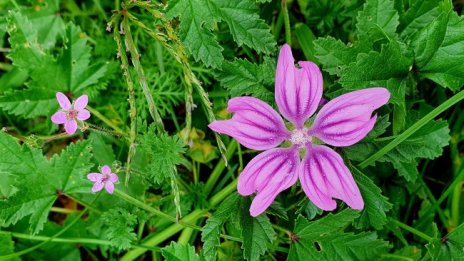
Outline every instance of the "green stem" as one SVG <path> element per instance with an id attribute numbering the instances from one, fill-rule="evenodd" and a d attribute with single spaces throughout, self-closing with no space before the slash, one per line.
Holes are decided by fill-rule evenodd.
<path id="1" fill-rule="evenodd" d="M 125 34 L 126 46 L 128 48 L 131 55 L 131 60 L 137 74 L 140 86 L 141 87 L 148 104 L 149 112 L 155 123 L 159 131 L 164 131 L 164 125 L 161 117 L 158 112 L 152 95 L 147 83 L 146 77 L 142 66 L 140 62 L 140 55 L 133 40 L 129 24 L 129 20 L 126 16 L 121 23 L 124 34 Z"/>
<path id="2" fill-rule="evenodd" d="M 110 120 L 103 115 L 97 110 L 89 106 L 86 107 L 86 108 L 91 114 L 95 116 L 111 128 L 115 131 L 123 136 L 126 136 L 125 132 L 120 128 L 116 125 Z"/>
<path id="3" fill-rule="evenodd" d="M 88 208 L 85 209 L 67 225 L 62 229 L 51 237 L 44 241 L 36 245 L 18 252 L 12 254 L 1 256 L 0 255 L 0 260 L 8 260 L 13 258 L 18 257 L 31 252 L 45 245 L 50 242 L 54 239 L 58 237 L 69 229 L 82 218 L 83 215 L 87 213 L 88 209 Z M 93 200 L 95 201 L 98 196 Z"/>
<path id="4" fill-rule="evenodd" d="M 216 183 L 217 180 L 221 174 L 225 167 L 225 161 L 220 160 L 218 163 L 211 173 L 211 174 L 206 183 L 204 189 L 205 195 L 209 195 L 209 194 L 213 188 L 213 187 Z M 227 151 L 226 157 L 228 161 L 234 155 L 236 148 L 237 150 L 238 145 L 236 141 L 231 141 L 228 146 L 226 151 Z"/>
<path id="5" fill-rule="evenodd" d="M 391 222 L 395 224 L 399 227 L 403 229 L 420 237 L 429 242 L 430 242 L 434 239 L 432 237 L 418 230 L 403 223 L 397 220 L 393 220 L 392 218 Z"/>
<path id="6" fill-rule="evenodd" d="M 448 196 L 455 188 L 459 183 L 461 183 L 464 178 L 464 167 L 462 167 L 460 171 L 460 173 L 449 186 L 436 202 L 431 205 L 428 209 L 417 222 L 416 224 L 417 226 L 421 226 L 423 224 L 430 214 L 432 214 L 435 210 Z"/>
<path id="7" fill-rule="evenodd" d="M 461 198 L 463 191 L 464 181 L 461 180 L 461 181 L 456 184 L 453 191 L 451 203 L 451 221 L 453 228 L 457 227 L 459 225 L 460 221 L 460 210 L 461 212 L 460 206 L 461 202 Z"/>
<path id="8" fill-rule="evenodd" d="M 150 237 L 142 243 L 142 245 L 151 247 L 156 246 L 174 235 L 180 231 L 185 227 L 180 224 L 173 224 L 167 228 L 157 233 Z M 209 202 L 211 207 L 216 206 L 236 189 L 236 179 L 226 187 L 211 198 Z M 186 223 L 190 223 L 195 222 L 199 218 L 203 216 L 207 213 L 207 210 L 199 210 L 197 209 L 183 218 L 181 221 Z M 143 254 L 147 250 L 139 249 L 134 249 L 129 251 L 123 256 L 121 257 L 120 261 L 124 261 L 133 260 Z"/>
<path id="9" fill-rule="evenodd" d="M 281 4 L 282 8 L 283 16 L 284 17 L 285 33 L 286 43 L 291 46 L 292 42 L 291 35 L 291 29 L 289 15 L 287 5 L 287 0 L 282 0 Z"/>
<path id="10" fill-rule="evenodd" d="M 70 214 L 75 213 L 80 211 L 78 210 L 70 209 L 55 207 L 53 207 L 49 210 L 52 212 L 64 214 Z"/>
<path id="11" fill-rule="evenodd" d="M 379 150 L 368 158 L 359 164 L 359 168 L 363 169 L 372 164 L 404 141 L 425 125 L 432 120 L 437 116 L 455 104 L 464 99 L 464 89 L 453 96 L 433 110 L 426 115 L 398 136 L 384 147 Z"/>

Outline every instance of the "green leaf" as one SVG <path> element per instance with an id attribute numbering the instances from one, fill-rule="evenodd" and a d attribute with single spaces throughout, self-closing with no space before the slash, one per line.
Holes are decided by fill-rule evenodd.
<path id="1" fill-rule="evenodd" d="M 0 234 L 0 256 L 2 256 L 15 253 L 14 252 L 14 243 L 11 236 L 12 235 Z M 7 260 L 16 261 L 22 260 L 18 258 L 20 257 L 15 257 Z"/>
<path id="2" fill-rule="evenodd" d="M 240 204 L 239 209 L 240 211 L 239 216 L 241 231 L 241 239 L 243 240 L 242 247 L 244 251 L 244 258 L 247 260 L 259 260 L 259 257 L 265 253 L 268 248 L 268 244 L 272 243 L 275 233 L 271 223 L 266 215 L 262 214 L 254 218 L 250 216 L 249 209 L 251 203 L 249 198 L 240 198 Z"/>
<path id="3" fill-rule="evenodd" d="M 322 64 L 324 71 L 326 71 L 332 75 L 336 75 L 340 76 L 344 68 L 350 64 L 356 61 L 357 54 L 363 52 L 367 49 L 360 44 L 353 45 L 347 46 L 342 42 L 330 36 L 324 38 L 319 38 L 314 42 L 315 48 L 315 55 L 320 63 Z"/>
<path id="4" fill-rule="evenodd" d="M 33 118 L 39 116 L 49 115 L 51 111 L 56 111 L 58 107 L 58 104 L 55 97 L 55 93 L 53 90 L 41 89 L 31 89 L 29 90 L 17 91 L 10 93 L 4 94 L 6 95 L 0 97 L 0 108 L 1 108 L 10 114 L 27 118 Z"/>
<path id="5" fill-rule="evenodd" d="M 316 57 L 314 56 L 315 50 L 314 42 L 316 38 L 314 34 L 308 26 L 302 23 L 298 23 L 300 24 L 295 25 L 295 33 L 300 45 L 302 49 L 306 60 L 312 61 L 316 61 Z"/>
<path id="6" fill-rule="evenodd" d="M 111 140 L 113 139 L 107 137 L 102 134 L 96 132 L 92 132 L 89 136 L 89 140 L 91 141 L 93 156 L 98 163 L 98 164 L 102 166 L 104 165 L 108 165 L 112 162 L 115 161 L 115 157 L 111 142 L 107 140 Z"/>
<path id="7" fill-rule="evenodd" d="M 102 214 L 101 218 L 105 226 L 103 234 L 105 239 L 111 241 L 111 245 L 115 247 L 119 250 L 123 250 L 127 249 L 131 246 L 131 242 L 137 240 L 136 234 L 132 231 L 134 231 L 134 227 L 137 223 L 137 216 L 128 212 L 127 210 L 120 208 L 116 208 L 105 212 Z"/>
<path id="8" fill-rule="evenodd" d="M 5 175 L 16 177 L 14 184 L 18 191 L 4 200 L 0 200 L 0 226 L 8 226 L 17 222 L 24 217 L 29 216 L 29 229 L 34 234 L 38 233 L 42 228 L 47 219 L 49 210 L 56 199 L 56 192 L 49 184 L 47 177 L 48 163 L 46 159 L 39 150 L 18 145 L 16 141 L 11 137 L 3 132 L 0 132 L 0 152 L 2 156 L 0 159 L 0 175 Z"/>
<path id="9" fill-rule="evenodd" d="M 272 103 L 274 99 L 274 94 L 265 87 L 273 85 L 275 63 L 269 59 L 265 59 L 263 64 L 258 65 L 242 59 L 237 59 L 231 62 L 229 61 L 224 62 L 222 69 L 216 76 L 217 80 L 221 83 L 222 86 L 229 90 L 230 94 L 235 97 L 236 96 L 250 95 Z"/>
<path id="10" fill-rule="evenodd" d="M 405 94 L 405 86 L 402 82 L 412 67 L 413 60 L 412 53 L 406 49 L 406 46 L 399 42 L 394 40 L 389 43 L 382 46 L 381 53 L 373 51 L 366 54 L 359 54 L 356 62 L 349 65 L 343 71 L 339 82 L 348 90 L 355 90 L 369 87 L 382 86 L 387 88 L 391 94 L 390 102 L 396 104 L 400 104 L 404 102 Z"/>
<path id="11" fill-rule="evenodd" d="M 51 159 L 52 173 L 49 175 L 50 183 L 54 184 L 56 189 L 68 193 L 90 193 L 91 182 L 87 180 L 86 176 L 90 171 L 93 165 L 91 162 L 90 141 L 82 141 L 77 143 L 73 143 L 67 146 L 65 150 L 62 151 L 60 155 L 56 155 Z"/>
<path id="12" fill-rule="evenodd" d="M 210 66 L 214 68 L 220 67 L 224 59 L 222 53 L 222 48 L 217 41 L 215 36 L 211 32 L 215 23 L 221 19 L 218 16 L 217 11 L 212 9 L 212 2 L 205 0 L 176 0 L 169 3 L 167 11 L 167 17 L 171 19 L 178 16 L 180 20 L 180 37 L 189 52 L 195 59 L 197 61 L 201 60 L 206 66 Z"/>
<path id="13" fill-rule="evenodd" d="M 349 224 L 360 215 L 354 210 L 347 209 L 336 214 L 329 214 L 325 217 L 316 221 L 311 222 L 300 216 L 298 218 L 296 222 L 293 238 L 288 258 L 289 261 L 298 260 L 371 260 L 388 251 L 389 247 L 388 243 L 382 240 L 377 239 L 376 232 L 364 232 L 357 234 L 341 231 L 341 229 Z"/>
<path id="14" fill-rule="evenodd" d="M 400 14 L 400 24 L 398 30 L 403 38 L 411 38 L 421 29 L 432 22 L 439 14 L 440 12 L 437 4 L 438 0 L 411 0 L 409 5 L 410 7 L 402 14 Z"/>
<path id="15" fill-rule="evenodd" d="M 404 260 L 413 261 L 417 261 L 422 260 L 422 253 L 421 249 L 415 246 L 407 246 L 394 252 L 393 255 L 381 257 L 381 261 L 398 261 L 399 259 Z"/>
<path id="16" fill-rule="evenodd" d="M 432 260 L 462 260 L 463 256 L 464 242 L 464 224 L 462 224 L 456 228 L 446 236 L 440 239 L 435 239 L 431 242 L 426 245 L 427 250 L 429 255 L 431 256 Z"/>
<path id="17" fill-rule="evenodd" d="M 361 212 L 359 217 L 354 222 L 354 226 L 359 229 L 366 229 L 370 227 L 380 230 L 387 222 L 387 217 L 386 213 L 391 209 L 393 205 L 389 202 L 387 198 L 381 194 L 381 189 L 375 185 L 373 181 L 356 168 L 352 168 L 353 175 L 358 185 L 362 195 L 364 202 L 364 208 Z"/>
<path id="18" fill-rule="evenodd" d="M 172 243 L 168 246 L 162 249 L 162 254 L 164 257 L 166 261 L 198 261 L 200 260 L 199 256 L 195 253 L 195 250 L 193 246 L 189 245 L 181 245 L 176 242 L 170 242 Z"/>
<path id="19" fill-rule="evenodd" d="M 244 44 L 257 51 L 263 53 L 270 53 L 274 51 L 276 43 L 268 25 L 261 19 L 259 17 L 257 13 L 258 10 L 254 1 L 250 0 L 214 0 L 213 2 L 217 7 L 221 20 L 224 20 L 228 25 L 235 42 L 240 46 Z"/>
<path id="20" fill-rule="evenodd" d="M 464 69 L 464 19 L 453 11 L 446 9 L 431 23 L 420 31 L 413 40 L 412 45 L 416 53 L 416 57 L 418 70 L 421 76 L 432 80 L 441 85 L 454 91 L 459 90 L 464 83 L 464 76 L 462 73 Z"/>
<path id="21" fill-rule="evenodd" d="M 223 225 L 230 217 L 239 202 L 239 197 L 237 193 L 234 193 L 222 202 L 221 204 L 212 216 L 208 218 L 204 227 L 201 234 L 203 245 L 203 249 L 202 253 L 206 261 L 216 260 L 217 252 L 217 248 L 220 244 L 220 236 L 221 228 Z"/>
<path id="22" fill-rule="evenodd" d="M 430 122 L 419 130 L 413 135 L 404 141 L 377 161 L 384 162 L 390 162 L 399 170 L 399 174 L 405 177 L 406 180 L 412 182 L 417 178 L 418 170 L 411 169 L 413 162 L 417 166 L 417 159 L 422 158 L 433 159 L 443 154 L 443 147 L 447 146 L 450 138 L 448 125 L 446 121 L 440 120 Z M 367 157 L 386 145 L 389 141 L 372 141 L 364 140 L 359 143 L 345 149 L 345 151 L 350 159 L 357 161 L 361 161 L 367 158 Z"/>
<path id="23" fill-rule="evenodd" d="M 396 33 L 396 29 L 399 24 L 399 16 L 394 6 L 394 0 L 368 0 L 364 6 L 363 10 L 358 14 L 357 21 L 358 38 L 362 41 L 370 41 L 374 42 L 378 40 L 386 37 L 391 38 L 395 37 Z"/>

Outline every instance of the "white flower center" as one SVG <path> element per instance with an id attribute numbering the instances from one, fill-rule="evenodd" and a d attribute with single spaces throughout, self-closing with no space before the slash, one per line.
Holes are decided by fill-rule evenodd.
<path id="1" fill-rule="evenodd" d="M 293 143 L 291 144 L 299 145 L 303 145 L 307 143 L 312 141 L 312 137 L 307 134 L 307 129 L 296 129 L 293 131 L 292 132 L 290 140 Z"/>

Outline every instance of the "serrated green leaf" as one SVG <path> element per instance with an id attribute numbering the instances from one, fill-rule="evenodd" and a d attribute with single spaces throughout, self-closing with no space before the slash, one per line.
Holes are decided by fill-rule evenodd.
<path id="1" fill-rule="evenodd" d="M 443 154 L 443 147 L 447 146 L 450 138 L 448 125 L 446 121 L 440 120 L 432 121 L 423 127 L 414 134 L 377 161 L 384 162 L 390 162 L 401 171 L 399 174 L 404 176 L 406 180 L 413 182 L 417 177 L 418 172 L 410 169 L 412 166 L 407 164 L 416 164 L 413 166 L 417 166 L 416 160 L 420 158 L 433 159 Z M 345 149 L 345 151 L 350 159 L 357 161 L 362 161 L 379 149 L 386 145 L 389 141 L 381 141 L 377 142 L 373 141 L 361 141 L 361 142 Z"/>
<path id="2" fill-rule="evenodd" d="M 111 241 L 112 246 L 116 247 L 119 250 L 123 250 L 127 249 L 131 246 L 131 242 L 137 240 L 136 235 L 134 232 L 134 227 L 137 223 L 137 216 L 131 213 L 124 209 L 120 208 L 116 208 L 105 212 L 102 214 L 101 218 L 105 227 L 103 234 L 105 239 Z"/>
<path id="3" fill-rule="evenodd" d="M 249 198 L 240 198 L 239 217 L 241 230 L 242 248 L 244 250 L 243 255 L 246 260 L 259 260 L 259 257 L 265 253 L 268 248 L 268 244 L 272 243 L 275 233 L 271 223 L 268 218 L 265 214 L 260 215 L 254 218 L 250 216 L 249 209 L 251 203 Z"/>
<path id="4" fill-rule="evenodd" d="M 220 244 L 220 230 L 224 223 L 228 220 L 235 209 L 239 201 L 239 197 L 238 194 L 234 193 L 222 202 L 221 204 L 215 212 L 206 222 L 201 235 L 203 244 L 203 248 L 202 252 L 204 257 L 206 261 L 216 260 L 217 248 Z"/>
<path id="5" fill-rule="evenodd" d="M 204 0 L 176 0 L 169 3 L 167 11 L 167 17 L 170 18 L 179 17 L 180 21 L 180 37 L 189 52 L 195 59 L 197 61 L 201 60 L 206 66 L 210 66 L 214 68 L 220 67 L 224 59 L 222 55 L 222 48 L 217 41 L 215 36 L 211 33 L 214 23 L 220 21 L 216 10 L 212 9 L 211 2 Z"/>
<path id="6" fill-rule="evenodd" d="M 390 102 L 396 104 L 404 103 L 405 95 L 405 86 L 402 82 L 412 67 L 413 60 L 412 53 L 401 43 L 394 40 L 382 47 L 381 53 L 373 51 L 366 54 L 359 54 L 356 63 L 349 64 L 343 71 L 339 82 L 347 89 L 351 90 L 355 90 L 368 87 L 381 86 L 385 87 L 390 91 L 391 95 Z"/>
<path id="7" fill-rule="evenodd" d="M 189 245 L 181 245 L 176 242 L 170 242 L 172 243 L 168 246 L 162 249 L 162 254 L 165 258 L 166 261 L 198 261 L 200 260 L 199 256 L 195 253 L 195 250 L 193 246 Z"/>
<path id="8" fill-rule="evenodd" d="M 288 260 L 292 261 L 301 260 L 371 260 L 388 251 L 389 247 L 387 242 L 377 239 L 376 232 L 363 232 L 359 234 L 339 231 L 360 215 L 354 210 L 348 209 L 334 215 L 330 214 L 319 220 L 310 222 L 301 216 L 297 219 L 294 232 L 293 241 L 291 245 Z"/>
<path id="9" fill-rule="evenodd" d="M 228 25 L 235 42 L 240 46 L 244 44 L 257 51 L 263 53 L 270 53 L 275 50 L 276 43 L 268 25 L 258 17 L 256 3 L 251 0 L 214 0 L 213 2 L 217 7 L 221 20 L 224 20 Z"/>
<path id="10" fill-rule="evenodd" d="M 14 253 L 14 243 L 12 239 L 11 235 L 0 235 L 0 256 L 2 256 Z M 15 257 L 8 260 L 14 261 L 18 261 L 20 260 L 19 257 Z"/>
<path id="11" fill-rule="evenodd" d="M 404 13 L 400 14 L 400 25 L 398 26 L 398 30 L 403 38 L 409 38 L 413 37 L 419 30 L 429 24 L 438 16 L 440 12 L 437 4 L 438 0 L 411 0 L 409 5 L 410 7 Z"/>
<path id="12" fill-rule="evenodd" d="M 55 97 L 55 92 L 51 90 L 43 89 L 31 89 L 29 90 L 17 91 L 10 93 L 4 95 L 0 97 L 0 108 L 6 111 L 10 114 L 24 117 L 25 118 L 33 118 L 39 116 L 49 115 L 51 111 L 56 111 L 58 107 L 58 104 Z"/>
<path id="13" fill-rule="evenodd" d="M 390 38 L 395 36 L 396 29 L 399 24 L 399 17 L 398 13 L 394 7 L 394 0 L 368 0 L 364 6 L 363 10 L 358 14 L 357 21 L 358 38 L 362 41 L 370 41 L 374 42 L 378 40 L 386 37 Z"/>
<path id="14" fill-rule="evenodd" d="M 462 224 L 456 228 L 451 232 L 444 237 L 440 239 L 435 239 L 431 242 L 426 245 L 428 253 L 433 260 L 463 260 L 464 244 L 464 224 Z"/>
<path id="15" fill-rule="evenodd" d="M 359 53 L 364 52 L 365 48 L 361 44 L 352 45 L 348 47 L 342 42 L 332 37 L 329 36 L 325 38 L 319 38 L 314 42 L 315 46 L 315 55 L 319 61 L 322 65 L 323 70 L 327 72 L 332 75 L 336 75 L 340 76 L 344 68 L 350 64 L 356 61 L 356 58 Z"/>
<path id="16" fill-rule="evenodd" d="M 356 168 L 353 168 L 353 175 L 358 185 L 362 195 L 364 202 L 364 208 L 361 212 L 359 217 L 354 222 L 354 226 L 359 229 L 367 229 L 371 227 L 376 228 L 374 229 L 379 230 L 388 222 L 386 213 L 391 209 L 393 205 L 389 202 L 387 198 L 381 194 L 381 189 L 375 185 L 373 181 Z"/>
<path id="17" fill-rule="evenodd" d="M 60 155 L 56 155 L 51 159 L 52 171 L 53 173 L 49 175 L 50 181 L 55 187 L 58 190 L 68 193 L 73 193 L 77 192 L 86 193 L 84 192 L 90 193 L 90 188 L 92 183 L 87 180 L 86 176 L 90 171 L 93 164 L 91 163 L 90 142 L 88 141 L 82 141 L 77 143 L 73 143 L 67 146 L 65 150 L 60 153 Z"/>
<path id="18" fill-rule="evenodd" d="M 264 63 L 259 65 L 250 62 L 246 60 L 237 59 L 232 62 L 228 61 L 224 62 L 222 69 L 216 76 L 216 77 L 220 82 L 222 86 L 229 90 L 230 94 L 233 96 L 252 95 L 253 96 L 269 102 L 274 100 L 274 94 L 265 87 L 272 85 L 274 77 L 275 64 L 267 58 Z"/>
<path id="19" fill-rule="evenodd" d="M 416 53 L 416 57 L 418 70 L 421 76 L 430 79 L 443 86 L 455 91 L 460 89 L 464 83 L 464 77 L 462 73 L 464 69 L 464 19 L 452 11 L 445 9 L 432 23 L 422 29 L 415 37 L 412 44 Z M 428 39 L 427 43 L 424 43 L 424 39 Z M 447 68 L 445 71 L 443 68 Z"/>

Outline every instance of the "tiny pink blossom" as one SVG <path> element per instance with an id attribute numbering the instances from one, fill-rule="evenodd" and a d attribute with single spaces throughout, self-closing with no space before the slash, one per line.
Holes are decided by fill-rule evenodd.
<path id="1" fill-rule="evenodd" d="M 81 123 L 86 120 L 90 117 L 90 112 L 87 110 L 85 108 L 88 102 L 88 95 L 83 95 L 77 98 L 75 102 L 72 105 L 67 96 L 59 91 L 56 95 L 57 100 L 61 108 L 59 111 L 52 115 L 51 119 L 53 123 L 58 124 L 63 124 L 66 132 L 70 135 L 73 135 L 76 131 L 78 127 L 78 123 Z"/>
<path id="2" fill-rule="evenodd" d="M 293 128 L 289 129 L 280 115 L 269 105 L 255 97 L 233 97 L 228 103 L 228 111 L 234 113 L 232 119 L 212 122 L 209 126 L 214 131 L 231 136 L 247 148 L 264 151 L 251 160 L 240 174 L 237 189 L 240 194 L 245 196 L 257 193 L 250 207 L 250 215 L 257 216 L 266 210 L 280 192 L 292 186 L 299 179 L 303 190 L 310 200 L 322 210 L 331 211 L 337 207 L 334 198 L 344 201 L 351 208 L 361 210 L 365 205 L 356 182 L 340 155 L 331 148 L 321 143 L 339 147 L 351 146 L 365 137 L 372 129 L 378 116 L 372 116 L 373 111 L 387 103 L 390 97 L 388 90 L 380 87 L 363 89 L 345 94 L 327 102 L 322 97 L 323 82 L 322 75 L 317 65 L 308 61 L 300 61 L 297 68 L 290 48 L 286 43 L 280 50 L 276 71 L 275 90 L 275 98 L 280 114 L 293 124 Z M 290 147 L 275 148 L 285 141 L 291 143 Z M 307 120 L 322 106 L 313 120 Z M 300 149 L 307 153 L 300 159 Z"/>
<path id="3" fill-rule="evenodd" d="M 87 177 L 90 181 L 95 182 L 95 183 L 92 188 L 92 192 L 97 192 L 103 189 L 103 186 L 110 195 L 114 192 L 114 183 L 118 182 L 118 176 L 115 174 L 111 172 L 111 168 L 107 165 L 104 165 L 101 169 L 101 173 L 91 173 L 87 175 Z"/>

